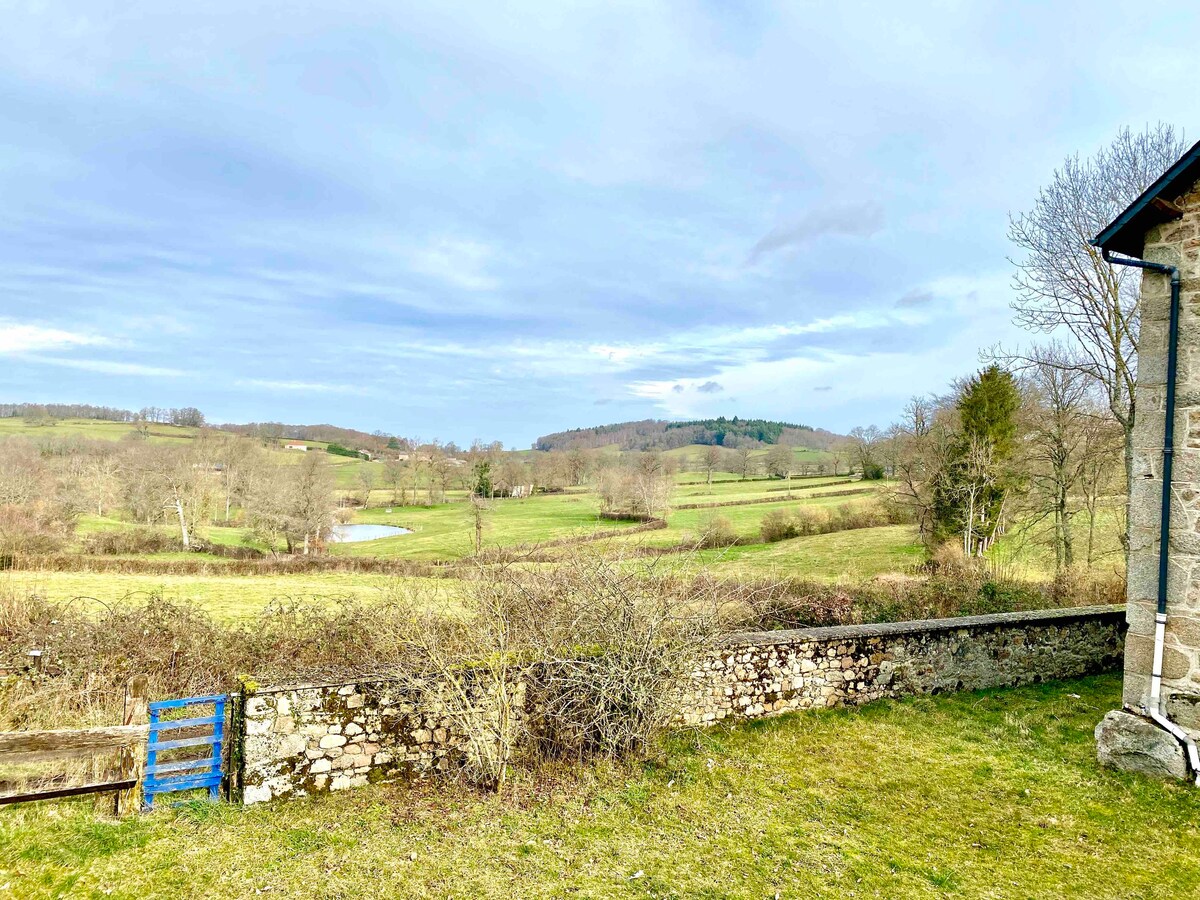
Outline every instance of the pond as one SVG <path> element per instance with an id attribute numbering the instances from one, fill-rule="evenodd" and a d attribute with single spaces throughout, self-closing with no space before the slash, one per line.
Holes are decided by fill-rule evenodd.
<path id="1" fill-rule="evenodd" d="M 410 529 L 398 526 L 371 524 L 339 524 L 332 527 L 331 542 L 342 543 L 359 542 L 412 533 Z"/>

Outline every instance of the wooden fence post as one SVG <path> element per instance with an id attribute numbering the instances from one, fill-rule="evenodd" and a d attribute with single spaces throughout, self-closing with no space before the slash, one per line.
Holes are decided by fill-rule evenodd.
<path id="1" fill-rule="evenodd" d="M 138 811 L 141 805 L 141 783 L 146 750 L 144 742 L 138 741 L 120 750 L 119 775 L 121 779 L 133 778 L 136 782 L 131 789 L 117 791 L 115 813 L 119 817 Z M 123 725 L 144 725 L 148 723 L 147 675 L 138 675 L 131 679 L 126 688 Z"/>

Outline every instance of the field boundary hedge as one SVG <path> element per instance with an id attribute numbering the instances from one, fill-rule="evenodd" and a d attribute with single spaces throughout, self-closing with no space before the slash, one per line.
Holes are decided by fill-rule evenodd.
<path id="1" fill-rule="evenodd" d="M 794 500 L 803 500 L 818 497 L 835 497 L 856 495 L 875 492 L 875 488 L 859 488 L 839 491 L 798 494 L 790 494 L 780 497 L 757 498 L 746 500 L 720 501 L 691 504 L 681 504 L 674 506 L 674 510 L 686 510 L 703 509 L 769 503 L 782 503 Z"/>

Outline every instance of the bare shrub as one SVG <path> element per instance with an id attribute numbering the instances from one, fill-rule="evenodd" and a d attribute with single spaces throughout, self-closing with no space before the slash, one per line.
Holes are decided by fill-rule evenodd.
<path id="1" fill-rule="evenodd" d="M 976 558 L 966 556 L 959 541 L 950 540 L 938 545 L 930 554 L 926 567 L 929 572 L 951 577 L 965 578 L 977 576 L 982 570 L 983 562 Z"/>
<path id="2" fill-rule="evenodd" d="M 841 530 L 829 528 L 833 520 L 829 510 L 824 507 L 800 507 L 794 511 L 792 516 L 796 531 L 801 535 L 811 535 L 824 533 L 829 530 Z M 839 524 L 845 523 L 844 517 Z M 843 507 L 840 509 L 849 509 L 852 507 Z"/>
<path id="3" fill-rule="evenodd" d="M 536 573 L 525 595 L 536 600 L 534 643 L 545 664 L 531 685 L 529 733 L 539 756 L 581 756 L 595 754 L 613 757 L 647 753 L 677 716 L 682 702 L 681 683 L 726 626 L 731 594 L 722 582 L 707 577 L 683 578 L 655 566 L 584 552 L 564 566 Z"/>
<path id="4" fill-rule="evenodd" d="M 183 546 L 178 535 L 157 527 L 132 525 L 127 527 L 99 531 L 89 535 L 82 541 L 82 548 L 85 553 L 101 555 L 128 555 L 182 550 Z"/>
<path id="5" fill-rule="evenodd" d="M 691 538 L 692 545 L 698 549 L 719 549 L 734 546 L 741 540 L 729 519 L 718 514 L 710 514 L 701 519 L 698 528 Z"/>
<path id="6" fill-rule="evenodd" d="M 794 511 L 785 509 L 772 509 L 764 516 L 760 528 L 760 532 L 764 542 L 776 542 L 796 537 L 801 535 L 794 517 Z"/>
<path id="7" fill-rule="evenodd" d="M 481 565 L 466 590 L 461 613 L 450 616 L 414 604 L 409 607 L 409 615 L 399 622 L 394 638 L 408 664 L 388 668 L 388 674 L 398 680 L 417 700 L 422 715 L 443 720 L 461 741 L 457 769 L 469 782 L 500 793 L 520 741 L 520 717 L 524 702 L 524 687 L 534 666 L 538 665 L 529 637 L 528 604 L 520 589 L 521 576 L 506 566 Z"/>
<path id="8" fill-rule="evenodd" d="M 312 678 L 332 679 L 360 673 L 363 667 L 397 665 L 403 651 L 391 637 L 410 614 L 409 606 L 385 598 L 370 604 L 336 599 L 317 605 L 286 601 L 275 602 L 252 619 L 235 623 L 220 623 L 192 603 L 167 601 L 156 595 L 134 597 L 110 607 L 89 608 L 83 600 L 54 604 L 32 593 L 9 591 L 0 592 L 0 669 L 16 673 L 0 681 L 0 730 L 110 723 L 119 717 L 125 684 L 135 675 L 147 674 L 151 698 L 162 698 L 237 690 L 240 675 L 264 682 L 288 682 Z M 27 671 L 30 649 L 42 650 L 39 670 Z"/>
<path id="9" fill-rule="evenodd" d="M 425 716 L 443 716 L 460 740 L 459 771 L 472 782 L 500 792 L 510 763 L 522 753 L 534 761 L 552 756 L 625 755 L 646 751 L 679 710 L 681 673 L 691 672 L 699 656 L 719 631 L 729 591 L 717 580 L 679 577 L 643 563 L 576 549 L 556 564 L 538 567 L 515 563 L 480 565 L 475 577 L 466 584 L 462 615 L 444 616 L 417 612 L 397 637 L 407 650 L 406 668 L 395 673 L 418 697 Z"/>
<path id="10" fill-rule="evenodd" d="M 21 554 L 54 552 L 62 548 L 68 538 L 73 522 L 60 506 L 36 500 L 21 505 L 13 504 L 0 505 L 0 557 L 11 557 Z"/>
<path id="11" fill-rule="evenodd" d="M 911 513 L 899 505 L 876 501 L 867 503 L 845 503 L 833 508 L 816 506 L 803 506 L 790 509 L 778 509 L 770 511 L 763 519 L 760 529 L 763 542 L 774 542 L 807 535 L 824 534 L 848 530 L 911 523 Z"/>

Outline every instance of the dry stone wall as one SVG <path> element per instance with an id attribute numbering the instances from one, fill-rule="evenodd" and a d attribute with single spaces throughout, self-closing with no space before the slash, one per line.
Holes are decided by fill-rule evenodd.
<path id="1" fill-rule="evenodd" d="M 1033 683 L 1111 670 L 1120 666 L 1124 628 L 1122 607 L 1106 606 L 884 624 L 818 628 L 739 635 L 713 654 L 693 676 L 684 715 L 687 724 L 708 724 L 728 717 L 753 718 L 787 711 L 861 704 L 878 699 Z"/>
<path id="2" fill-rule="evenodd" d="M 788 711 L 859 704 L 882 698 L 1022 684 L 1089 674 L 1119 668 L 1125 624 L 1123 607 L 1107 606 L 915 622 L 741 634 L 722 642 L 681 684 L 686 699 L 682 716 L 684 724 L 708 724 L 727 718 L 756 718 Z M 360 682 L 259 689 L 246 695 L 242 715 L 243 737 L 238 775 L 245 804 L 343 789 L 376 781 L 418 777 L 449 767 L 461 743 L 447 719 L 423 712 L 419 699 L 386 679 Z"/>

